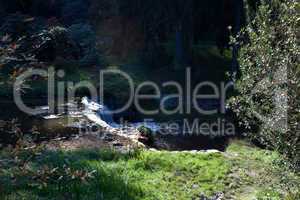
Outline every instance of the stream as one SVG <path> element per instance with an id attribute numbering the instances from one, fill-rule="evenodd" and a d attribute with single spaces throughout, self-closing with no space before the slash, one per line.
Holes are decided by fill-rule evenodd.
<path id="1" fill-rule="evenodd" d="M 90 100 L 86 97 L 79 99 L 79 100 L 58 106 L 59 114 L 49 114 L 49 107 L 45 105 L 45 101 L 35 102 L 31 102 L 32 106 L 38 109 L 41 114 L 32 116 L 21 112 L 11 101 L 1 101 L 0 105 L 1 113 L 1 120 L 11 120 L 17 116 L 20 128 L 26 133 L 31 133 L 33 129 L 43 134 L 38 135 L 38 140 L 45 140 L 60 137 L 66 138 L 74 137 L 80 133 L 83 133 L 79 130 L 97 126 L 116 132 L 115 130 L 122 130 L 122 133 L 129 137 L 138 133 L 137 129 L 142 126 L 146 127 L 154 133 L 155 142 L 151 147 L 159 149 L 174 150 L 198 150 L 217 149 L 223 151 L 226 147 L 230 137 L 217 137 L 213 138 L 208 136 L 200 135 L 165 134 L 161 134 L 162 130 L 161 124 L 153 121 L 143 121 L 143 120 L 125 123 L 126 124 L 117 123 L 110 111 L 110 109 L 106 106 Z"/>

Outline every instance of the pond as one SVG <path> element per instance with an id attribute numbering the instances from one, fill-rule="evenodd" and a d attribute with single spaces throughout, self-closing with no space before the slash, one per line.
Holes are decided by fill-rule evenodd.
<path id="1" fill-rule="evenodd" d="M 16 105 L 11 101 L 2 99 L 0 100 L 1 120 L 5 121 L 17 118 L 17 124 L 24 133 L 32 134 L 33 132 L 38 133 L 37 140 L 38 142 L 60 137 L 66 139 L 77 136 L 82 133 L 81 129 L 85 129 L 84 134 L 89 134 L 86 130 L 91 130 L 91 132 L 96 133 L 91 129 L 87 129 L 85 126 L 93 127 L 98 126 L 114 130 L 113 132 L 118 133 L 120 129 L 121 131 L 129 136 L 133 134 L 138 134 L 138 131 L 136 131 L 139 127 L 144 126 L 152 130 L 152 134 L 154 135 L 154 142 L 148 146 L 155 149 L 171 150 L 198 150 L 217 149 L 222 151 L 226 148 L 228 141 L 232 136 L 212 137 L 211 135 L 197 134 L 188 134 L 184 133 L 184 123 L 177 119 L 179 128 L 176 133 L 170 128 L 163 125 L 166 124 L 172 124 L 172 122 L 162 123 L 163 122 L 158 123 L 154 121 L 146 121 L 142 118 L 139 120 L 130 121 L 124 124 L 120 123 L 122 115 L 114 116 L 109 113 L 109 108 L 96 102 L 92 102 L 87 98 L 80 98 L 76 101 L 58 106 L 58 109 L 64 111 L 59 114 L 48 114 L 49 108 L 46 103 L 46 100 L 27 100 L 27 105 L 40 109 L 44 113 L 35 116 L 26 114 L 18 109 Z M 3 141 L 15 142 L 13 138 L 4 130 L 1 137 Z M 134 115 L 141 116 L 137 113 L 131 113 Z"/>

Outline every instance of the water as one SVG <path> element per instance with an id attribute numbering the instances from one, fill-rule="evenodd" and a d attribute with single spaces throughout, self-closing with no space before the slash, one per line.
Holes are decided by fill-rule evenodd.
<path id="1" fill-rule="evenodd" d="M 36 135 L 34 140 L 38 142 L 56 138 L 68 138 L 78 134 L 78 130 L 68 126 L 69 118 L 65 115 L 59 116 L 46 114 L 47 108 L 44 106 L 36 106 L 45 111 L 43 115 L 35 116 L 29 115 L 19 110 L 17 106 L 13 102 L 9 101 L 0 101 L 0 121 L 3 126 L 3 130 L 0 126 L 0 143 L 4 144 L 14 144 L 18 138 L 16 134 L 12 130 L 12 125 L 16 125 L 19 127 L 23 134 L 27 134 L 40 133 Z M 41 105 L 45 103 L 42 101 L 40 102 L 33 102 L 37 105 Z M 10 122 L 15 121 L 13 124 Z"/>
<path id="2" fill-rule="evenodd" d="M 9 120 L 17 117 L 20 123 L 20 126 L 23 131 L 30 134 L 33 126 L 41 133 L 39 140 L 47 140 L 52 138 L 61 137 L 69 138 L 78 135 L 80 128 L 83 128 L 81 121 L 88 121 L 89 125 L 93 124 L 107 129 L 113 132 L 118 132 L 123 134 L 123 136 L 133 136 L 137 134 L 137 129 L 142 126 L 149 128 L 154 133 L 161 131 L 160 124 L 153 121 L 142 122 L 144 121 L 130 123 L 117 123 L 114 121 L 114 117 L 107 106 L 101 104 L 90 100 L 85 97 L 78 102 L 71 102 L 59 106 L 64 112 L 57 114 L 49 114 L 49 106 L 43 106 L 44 102 L 35 102 L 37 108 L 42 111 L 41 114 L 34 116 L 27 115 L 19 110 L 14 103 L 7 101 L 6 102 L 0 101 L 0 120 Z M 159 149 L 176 150 L 193 150 L 212 149 L 225 150 L 229 137 L 216 138 L 212 138 L 205 136 L 192 136 L 172 135 L 162 135 L 158 134 L 154 137 L 160 141 L 152 146 Z M 8 138 L 4 138 L 3 142 L 9 139 Z"/>
<path id="3" fill-rule="evenodd" d="M 158 123 L 152 122 L 138 122 L 132 123 L 118 124 L 114 121 L 112 113 L 110 109 L 106 106 L 90 100 L 86 97 L 84 97 L 81 102 L 84 106 L 85 108 L 83 114 L 85 116 L 90 120 L 95 123 L 101 126 L 102 127 L 109 128 L 130 129 L 137 129 L 142 126 L 144 126 L 150 129 L 154 132 L 160 131 L 160 127 Z"/>

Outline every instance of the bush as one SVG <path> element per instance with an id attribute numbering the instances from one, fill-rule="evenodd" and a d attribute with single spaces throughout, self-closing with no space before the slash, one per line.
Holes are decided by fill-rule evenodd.
<path id="1" fill-rule="evenodd" d="M 147 138 L 147 142 L 148 144 L 152 144 L 154 141 L 154 134 L 150 128 L 143 126 L 142 126 L 138 128 L 138 130 L 141 136 Z"/>
<path id="2" fill-rule="evenodd" d="M 244 41 L 239 43 L 241 47 L 239 58 L 241 69 L 241 76 L 237 83 L 236 88 L 240 95 L 231 99 L 230 106 L 235 112 L 246 135 L 251 137 L 268 147 L 277 150 L 291 160 L 292 163 L 299 167 L 300 161 L 300 135 L 299 126 L 300 116 L 299 112 L 300 108 L 300 101 L 297 97 L 300 92 L 300 67 L 299 60 L 300 56 L 299 39 L 299 24 L 300 20 L 299 11 L 300 6 L 299 2 L 292 0 L 270 0 L 264 2 L 259 6 L 256 17 L 241 33 L 233 42 Z"/>

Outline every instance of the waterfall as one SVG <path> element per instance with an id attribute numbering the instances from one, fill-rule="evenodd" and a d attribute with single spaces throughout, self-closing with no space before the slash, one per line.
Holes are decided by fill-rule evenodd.
<path id="1" fill-rule="evenodd" d="M 67 116 L 73 118 L 80 118 L 85 117 L 90 121 L 104 128 L 115 129 L 119 129 L 124 131 L 128 134 L 136 132 L 132 130 L 135 130 L 142 126 L 144 126 L 150 129 L 154 132 L 158 132 L 161 128 L 160 124 L 150 120 L 141 120 L 141 122 L 130 123 L 118 124 L 114 121 L 113 116 L 111 110 L 107 106 L 103 105 L 91 100 L 86 97 L 82 97 L 81 104 L 83 105 L 83 109 L 78 107 L 75 102 L 68 102 L 70 103 L 59 105 L 69 111 L 63 113 L 57 114 L 49 114 L 49 106 L 43 106 L 35 108 L 42 114 L 36 115 L 45 120 L 54 120 L 66 117 Z M 68 123 L 68 127 L 81 127 L 81 125 L 76 123 L 69 125 Z"/>
<path id="2" fill-rule="evenodd" d="M 85 116 L 91 121 L 105 128 L 113 128 L 132 129 L 136 129 L 142 126 L 144 126 L 151 129 L 151 130 L 155 132 L 159 130 L 160 130 L 160 125 L 154 122 L 142 122 L 126 124 L 126 128 L 124 125 L 115 123 L 113 119 L 113 114 L 112 116 L 111 112 L 108 107 L 105 106 L 90 100 L 86 97 L 84 97 L 81 101 L 85 108 L 83 112 L 84 117 Z"/>
<path id="3" fill-rule="evenodd" d="M 110 111 L 106 106 L 102 105 L 99 104 L 90 100 L 86 97 L 84 97 L 81 102 L 84 106 L 84 108 L 83 115 L 87 117 L 88 119 L 104 128 L 112 128 L 116 125 L 113 119 L 113 117 Z"/>

